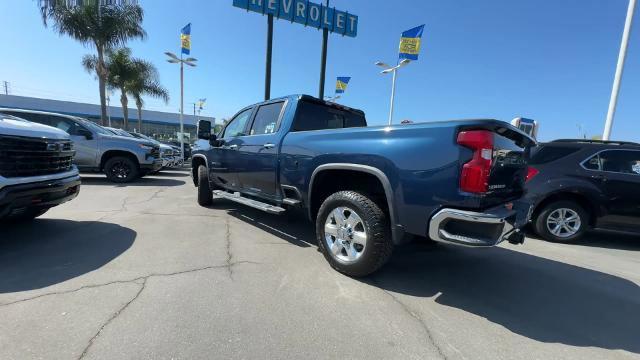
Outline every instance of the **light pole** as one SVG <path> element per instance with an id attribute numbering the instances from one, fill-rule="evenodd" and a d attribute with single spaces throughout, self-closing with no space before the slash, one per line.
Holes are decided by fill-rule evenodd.
<path id="1" fill-rule="evenodd" d="M 112 127 L 111 123 L 110 108 L 110 93 L 108 93 L 106 99 L 107 107 L 108 125 L 110 127 Z"/>
<path id="2" fill-rule="evenodd" d="M 385 69 L 380 74 L 386 74 L 392 72 L 393 74 L 392 83 L 392 87 L 390 103 L 390 109 L 389 114 L 388 125 L 392 125 L 393 119 L 394 103 L 395 93 L 397 74 L 397 70 L 402 67 L 410 63 L 410 59 L 402 59 L 397 66 L 392 67 L 380 61 L 378 61 L 374 64 L 381 67 Z"/>
<path id="3" fill-rule="evenodd" d="M 636 0 L 630 0 L 629 2 L 623 34 L 614 80 L 605 126 L 603 137 L 605 141 L 610 140 L 613 122 L 616 109 L 617 101 L 626 55 L 628 44 L 633 18 Z"/>
<path id="4" fill-rule="evenodd" d="M 197 59 L 190 57 L 183 59 L 181 54 L 180 59 L 174 54 L 170 52 L 164 52 L 168 57 L 167 61 L 170 63 L 180 63 L 180 119 L 180 143 L 182 158 L 183 162 L 185 160 L 184 137 L 183 116 L 184 118 L 184 63 L 195 68 Z"/>

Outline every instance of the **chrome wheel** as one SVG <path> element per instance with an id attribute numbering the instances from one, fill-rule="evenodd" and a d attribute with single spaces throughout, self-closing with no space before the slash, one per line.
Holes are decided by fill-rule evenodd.
<path id="1" fill-rule="evenodd" d="M 568 208 L 559 208 L 550 213 L 547 218 L 546 221 L 547 228 L 551 234 L 560 238 L 567 238 L 577 234 L 580 230 L 582 225 L 580 216 L 576 211 Z"/>
<path id="2" fill-rule="evenodd" d="M 324 235 L 326 247 L 332 257 L 339 261 L 347 264 L 356 262 L 362 255 L 365 249 L 367 240 L 367 235 L 362 218 L 353 210 L 347 207 L 337 207 L 328 216 L 324 226 Z"/>

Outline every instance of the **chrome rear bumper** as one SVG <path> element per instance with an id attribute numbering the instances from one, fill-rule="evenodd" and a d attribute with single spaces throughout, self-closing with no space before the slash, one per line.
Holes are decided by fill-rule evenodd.
<path id="1" fill-rule="evenodd" d="M 444 243 L 474 247 L 492 247 L 506 240 L 513 243 L 522 243 L 525 239 L 519 229 L 527 223 L 529 208 L 514 208 L 509 209 L 505 206 L 500 206 L 481 213 L 447 208 L 438 211 L 429 221 L 429 236 L 432 240 Z"/>

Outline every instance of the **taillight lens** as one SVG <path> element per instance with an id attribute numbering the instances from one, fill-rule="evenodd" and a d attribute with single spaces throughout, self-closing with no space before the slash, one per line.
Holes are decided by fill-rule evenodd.
<path id="1" fill-rule="evenodd" d="M 538 169 L 532 167 L 528 167 L 527 172 L 526 178 L 526 182 L 530 181 L 532 178 L 539 174 L 539 170 L 536 170 Z"/>
<path id="2" fill-rule="evenodd" d="M 472 193 L 484 193 L 488 191 L 490 173 L 492 164 L 494 140 L 494 134 L 486 130 L 472 130 L 470 131 L 463 131 L 458 134 L 457 143 L 473 150 L 474 152 L 472 160 L 463 165 L 460 181 L 460 190 Z"/>

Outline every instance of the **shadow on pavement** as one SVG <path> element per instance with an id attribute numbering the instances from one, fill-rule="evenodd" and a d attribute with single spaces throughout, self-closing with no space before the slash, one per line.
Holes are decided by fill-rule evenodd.
<path id="1" fill-rule="evenodd" d="M 259 210 L 238 204 L 224 199 L 214 198 L 214 203 L 208 208 L 220 210 L 226 210 L 229 215 L 237 219 L 246 223 L 252 227 L 256 227 L 268 233 L 292 244 L 302 247 L 309 247 L 317 244 L 314 233 L 313 226 L 302 213 L 291 212 L 281 216 L 268 214 Z"/>
<path id="2" fill-rule="evenodd" d="M 114 183 L 110 181 L 104 177 L 91 177 L 81 176 L 82 185 L 105 185 L 117 187 L 156 186 L 179 186 L 187 184 L 185 181 L 175 179 L 167 178 L 160 178 L 146 177 L 140 178 L 130 183 L 126 183 L 122 184 L 118 183 Z"/>
<path id="3" fill-rule="evenodd" d="M 625 350 L 640 354 L 640 287 L 631 281 L 604 273 L 499 247 L 488 249 L 471 249 L 427 243 L 413 243 L 396 249 L 390 262 L 378 272 L 362 281 L 385 290 L 417 297 L 437 297 L 435 302 L 483 317 L 516 333 L 537 341 L 575 346 Z M 301 215 L 296 217 L 271 215 L 227 201 L 218 201 L 212 208 L 225 209 L 234 217 L 291 243 L 301 246 L 316 245 L 314 226 Z"/>
<path id="4" fill-rule="evenodd" d="M 83 222 L 52 219 L 37 219 L 29 223 L 9 225 L 3 225 L 0 241 L 0 293 L 16 292 L 39 289 L 69 280 L 100 268 L 114 259 L 131 247 L 137 235 L 135 231 L 115 224 L 92 221 Z"/>
<path id="5" fill-rule="evenodd" d="M 413 245 L 397 249 L 390 263 L 379 272 L 364 281 L 389 291 L 419 297 L 435 297 L 437 303 L 466 311 L 503 326 L 513 332 L 541 342 L 558 343 L 574 346 L 624 350 L 640 354 L 640 342 L 637 337 L 640 332 L 640 287 L 633 282 L 608 274 L 502 248 L 480 249 L 470 249 L 442 246 L 427 249 Z"/>
<path id="6" fill-rule="evenodd" d="M 583 238 L 573 243 L 562 244 L 566 246 L 576 246 L 594 247 L 617 250 L 640 251 L 640 234 L 636 235 L 600 230 L 595 230 L 585 234 Z M 541 241 L 546 241 L 529 229 L 527 231 L 527 236 Z"/>
<path id="7" fill-rule="evenodd" d="M 192 176 L 188 173 L 190 172 L 180 171 L 176 171 L 172 169 L 170 170 L 162 170 L 157 173 L 151 174 L 147 176 L 156 177 L 188 177 Z"/>

